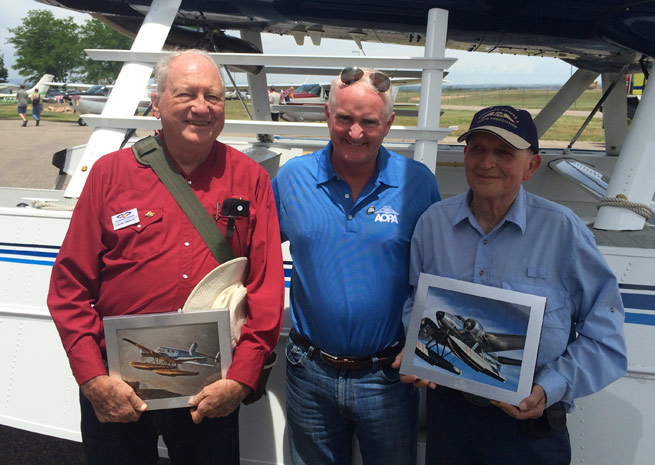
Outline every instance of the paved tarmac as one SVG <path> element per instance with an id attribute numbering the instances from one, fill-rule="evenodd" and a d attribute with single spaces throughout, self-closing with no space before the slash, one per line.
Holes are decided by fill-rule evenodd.
<path id="1" fill-rule="evenodd" d="M 28 126 L 22 127 L 21 122 L 18 118 L 14 120 L 0 120 L 0 186 L 9 187 L 22 187 L 52 189 L 59 170 L 52 165 L 52 157 L 54 153 L 69 147 L 86 143 L 93 128 L 80 126 L 75 122 L 51 122 L 43 120 L 38 128 L 33 120 L 29 120 Z"/>

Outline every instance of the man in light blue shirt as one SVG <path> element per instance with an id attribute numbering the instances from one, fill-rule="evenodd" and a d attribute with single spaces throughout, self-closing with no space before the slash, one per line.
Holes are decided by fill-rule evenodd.
<path id="1" fill-rule="evenodd" d="M 505 106 L 483 109 L 474 116 L 470 129 L 458 139 L 466 140 L 464 164 L 470 191 L 433 205 L 418 221 L 411 246 L 410 284 L 415 287 L 421 272 L 542 296 L 547 299 L 532 393 L 517 406 L 491 400 L 491 406 L 475 405 L 485 400 L 442 387 L 427 392 L 427 464 L 569 464 L 571 455 L 565 412 L 572 410 L 575 398 L 592 394 L 623 375 L 628 367 L 623 332 L 624 312 L 616 279 L 595 244 L 593 235 L 574 213 L 565 207 L 526 192 L 521 185 L 540 165 L 537 131 L 529 112 Z M 408 374 L 402 380 L 423 387 L 429 383 Z M 414 300 L 410 297 L 405 305 L 404 320 L 409 320 Z"/>
<path id="2" fill-rule="evenodd" d="M 416 388 L 399 382 L 399 372 L 390 366 L 403 347 L 402 307 L 408 294 L 409 244 L 416 221 L 428 206 L 439 199 L 435 177 L 426 166 L 385 149 L 381 145 L 393 121 L 393 101 L 388 77 L 372 70 L 346 68 L 332 84 L 326 115 L 331 141 L 323 150 L 288 161 L 280 170 L 273 182 L 283 242 L 289 239 L 293 265 L 290 292 L 291 312 L 294 326 L 287 345 L 287 415 L 291 457 L 294 465 L 349 464 L 352 456 L 352 437 L 356 433 L 364 464 L 416 465 L 418 398 Z"/>

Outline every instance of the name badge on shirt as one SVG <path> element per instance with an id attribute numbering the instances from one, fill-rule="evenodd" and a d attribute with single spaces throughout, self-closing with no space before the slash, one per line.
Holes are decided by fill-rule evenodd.
<path id="1" fill-rule="evenodd" d="M 133 224 L 139 223 L 139 218 L 137 209 L 133 207 L 133 209 L 117 214 L 111 217 L 112 223 L 115 231 L 124 228 Z"/>

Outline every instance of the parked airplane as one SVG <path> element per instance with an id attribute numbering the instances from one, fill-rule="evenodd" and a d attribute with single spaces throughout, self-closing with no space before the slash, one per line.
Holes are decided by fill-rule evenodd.
<path id="1" fill-rule="evenodd" d="M 81 115 L 88 114 L 101 114 L 110 94 L 112 89 L 112 85 L 93 85 L 88 90 L 81 92 L 75 92 L 65 95 L 64 98 L 75 111 Z M 150 108 L 151 102 L 149 97 L 144 97 L 139 102 L 137 109 L 137 113 L 145 114 Z M 78 119 L 78 125 L 83 126 L 87 124 L 81 116 Z"/>
<path id="2" fill-rule="evenodd" d="M 324 37 L 426 45 L 415 57 L 323 57 L 271 56 L 252 53 L 240 56 L 220 54 L 216 59 L 227 65 L 263 65 L 263 72 L 248 75 L 256 120 L 270 117 L 265 73 L 288 74 L 291 67 L 308 76 L 321 67 L 335 76 L 341 68 L 354 64 L 388 71 L 416 71 L 423 77 L 418 127 L 392 128 L 387 141 L 391 149 L 421 161 L 434 170 L 443 196 L 455 195 L 467 189 L 461 166 L 462 146 L 438 143 L 449 131 L 438 128 L 442 72 L 454 62 L 446 58 L 445 47 L 560 58 L 580 68 L 534 119 L 542 136 L 587 87 L 603 72 L 605 151 L 594 151 L 569 149 L 541 149 L 545 164 L 526 184 L 527 189 L 573 208 L 580 217 L 595 218 L 593 229 L 599 247 L 618 278 L 626 309 L 625 329 L 629 358 L 628 374 L 597 394 L 576 401 L 578 407 L 569 418 L 574 461 L 604 465 L 650 463 L 655 453 L 655 399 L 652 395 L 655 375 L 651 346 L 655 331 L 655 228 L 648 218 L 654 192 L 655 159 L 650 152 L 655 143 L 655 92 L 647 85 L 629 131 L 626 126 L 625 86 L 611 86 L 623 80 L 623 74 L 644 66 L 651 69 L 655 52 L 655 2 L 628 2 L 617 0 L 538 0 L 533 2 L 429 0 L 409 4 L 395 0 L 379 0 L 374 4 L 328 0 L 320 2 L 277 1 L 110 0 L 40 0 L 46 3 L 93 13 L 120 28 L 135 32 L 146 16 L 132 51 L 87 52 L 97 59 L 127 60 L 102 116 L 89 118 L 97 126 L 77 162 L 70 162 L 69 173 L 74 173 L 66 190 L 0 189 L 0 289 L 0 322 L 3 328 L 0 350 L 12 354 L 12 376 L 0 378 L 0 390 L 8 396 L 0 407 L 0 424 L 79 441 L 79 413 L 75 409 L 77 393 L 67 362 L 44 302 L 51 267 L 70 220 L 70 212 L 40 209 L 38 201 L 60 209 L 73 206 L 92 164 L 105 153 L 120 147 L 126 125 L 150 130 L 159 127 L 156 119 L 132 117 L 152 72 L 152 64 L 166 42 L 186 46 L 179 34 L 184 26 L 198 26 L 191 34 L 223 52 L 262 41 L 259 32 L 290 33 L 299 42 L 308 34 L 316 44 Z M 221 139 L 249 154 L 274 175 L 277 166 L 295 155 L 315 150 L 325 143 L 303 137 L 326 137 L 326 126 L 228 121 Z M 243 463 L 288 464 L 284 440 L 284 370 L 274 370 L 268 385 L 271 394 L 256 408 L 243 408 L 240 414 Z M 599 171 L 607 173 L 609 182 L 601 204 L 577 186 L 582 177 L 600 178 Z M 270 144 L 227 138 L 231 130 L 245 134 L 271 132 L 304 136 Z M 561 158 L 585 161 L 570 174 L 574 183 L 546 165 Z M 241 29 L 242 38 L 222 49 L 227 36 L 204 31 Z M 33 337 L 43 348 L 39 351 L 14 351 L 25 337 Z M 49 385 L 46 395 L 33 395 L 42 377 L 57 380 Z M 45 367 L 42 359 L 44 354 L 53 357 Z M 286 268 L 293 267 L 285 248 Z M 42 366 L 38 373 L 23 367 Z M 284 353 L 284 337 L 276 350 Z"/>
<path id="3" fill-rule="evenodd" d="M 40 95 L 46 95 L 49 89 L 50 85 L 53 85 L 52 80 L 54 76 L 50 74 L 44 74 L 34 86 L 28 89 L 25 89 L 28 95 L 32 95 L 38 88 Z M 11 93 L 9 95 L 0 97 L 0 101 L 5 102 L 16 102 L 15 91 L 20 87 L 14 84 L 4 83 L 0 85 L 0 89 L 10 89 Z"/>
<path id="4" fill-rule="evenodd" d="M 293 122 L 310 121 L 325 121 L 325 109 L 324 104 L 328 101 L 330 88 L 330 83 L 306 83 L 294 89 L 282 103 L 276 107 L 280 112 L 280 117 L 286 121 Z M 417 84 L 421 83 L 419 79 L 392 79 L 392 91 L 394 102 L 398 94 L 401 85 Z M 395 108 L 396 115 L 403 115 L 416 116 L 417 112 L 417 105 L 405 104 L 403 108 Z"/>
<path id="5" fill-rule="evenodd" d="M 508 334 L 501 334 L 486 332 L 479 321 L 472 318 L 467 318 L 442 311 L 436 311 L 436 323 L 429 318 L 422 318 L 419 334 L 419 341 L 415 350 L 416 354 L 427 362 L 459 375 L 463 372 L 446 358 L 452 353 L 472 368 L 502 382 L 506 380 L 500 371 L 501 365 L 521 365 L 521 360 L 498 356 L 491 352 L 496 352 L 514 350 L 522 350 L 525 343 L 525 336 Z"/>

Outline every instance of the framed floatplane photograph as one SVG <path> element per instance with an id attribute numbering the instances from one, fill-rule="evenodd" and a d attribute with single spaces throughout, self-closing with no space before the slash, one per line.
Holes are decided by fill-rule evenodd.
<path id="1" fill-rule="evenodd" d="M 139 397 L 147 403 L 149 410 L 189 407 L 188 400 L 205 386 L 225 377 L 232 358 L 230 339 L 229 311 L 225 309 L 213 309 L 187 313 L 175 312 L 106 317 L 103 321 L 106 341 L 109 375 L 123 380 L 133 388 Z"/>
<path id="2" fill-rule="evenodd" d="M 517 405 L 530 394 L 536 361 L 546 299 L 539 296 L 421 273 L 419 279 L 401 367 L 402 374 L 412 374 L 437 384 L 486 398 Z"/>

